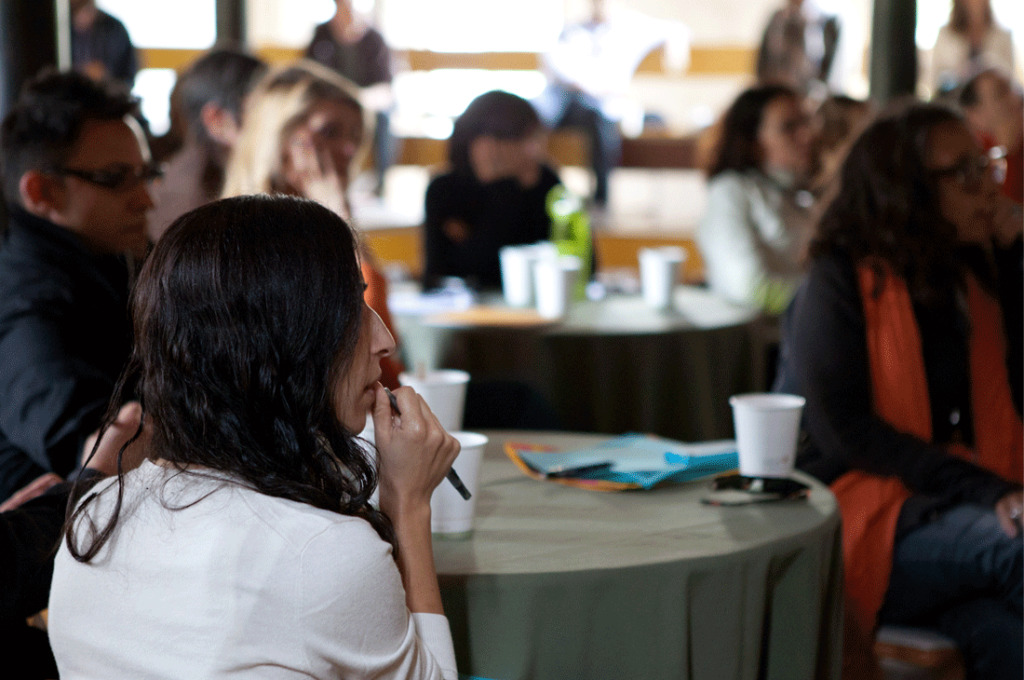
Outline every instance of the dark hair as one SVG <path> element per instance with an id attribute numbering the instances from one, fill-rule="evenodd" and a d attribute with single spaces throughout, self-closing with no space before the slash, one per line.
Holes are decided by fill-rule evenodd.
<path id="1" fill-rule="evenodd" d="M 943 123 L 964 123 L 958 113 L 941 105 L 911 103 L 881 117 L 867 127 L 851 147 L 841 168 L 838 192 L 823 214 L 817 234 L 809 249 L 811 258 L 827 254 L 842 254 L 856 262 L 869 261 L 880 274 L 884 274 L 883 263 L 894 275 L 904 279 L 913 298 L 926 305 L 936 304 L 945 299 L 962 278 L 956 261 L 957 233 L 955 226 L 941 215 L 938 184 L 926 166 L 931 131 Z"/>
<path id="2" fill-rule="evenodd" d="M 51 170 L 62 165 L 79 139 L 83 125 L 89 121 L 121 120 L 127 115 L 138 115 L 138 100 L 132 97 L 122 85 L 110 81 L 98 82 L 76 72 L 59 72 L 47 69 L 26 83 L 17 101 L 0 125 L 0 161 L 2 168 L 4 200 L 12 204 L 20 204 L 19 183 L 22 175 L 29 170 Z"/>
<path id="3" fill-rule="evenodd" d="M 765 112 L 770 103 L 780 98 L 800 99 L 796 90 L 788 86 L 776 84 L 754 86 L 742 92 L 726 111 L 720 124 L 719 136 L 708 173 L 709 179 L 727 170 L 743 171 L 761 166 L 761 157 L 758 136 Z"/>
<path id="4" fill-rule="evenodd" d="M 968 32 L 969 17 L 966 5 L 965 0 L 953 0 L 950 14 L 949 25 L 956 33 L 963 35 Z M 990 27 L 994 24 L 994 19 L 990 3 L 987 1 L 984 10 L 984 23 L 986 27 Z"/>
<path id="5" fill-rule="evenodd" d="M 538 114 L 530 102 L 514 94 L 504 91 L 495 90 L 484 93 L 473 100 L 456 120 L 448 145 L 448 157 L 454 171 L 462 173 L 471 173 L 470 156 L 470 146 L 475 139 L 485 136 L 489 136 L 501 139 L 521 139 L 536 131 L 541 125 Z"/>
<path id="6" fill-rule="evenodd" d="M 178 86 L 181 106 L 190 135 L 205 145 L 211 143 L 202 121 L 202 109 L 207 103 L 212 103 L 232 114 L 237 121 L 241 122 L 243 102 L 246 96 L 267 70 L 267 63 L 243 51 L 227 47 L 215 47 L 192 63 L 181 76 Z"/>
<path id="7" fill-rule="evenodd" d="M 1009 87 L 1010 81 L 1000 69 L 994 67 L 990 67 L 981 70 L 971 76 L 962 86 L 957 97 L 957 101 L 962 108 L 969 108 L 978 104 L 980 100 L 979 84 L 984 77 L 991 77 L 1006 82 Z"/>
<path id="8" fill-rule="evenodd" d="M 131 302 L 135 347 L 112 403 L 120 403 L 125 384 L 136 384 L 145 416 L 153 421 L 148 457 L 164 459 L 180 469 L 193 465 L 229 473 L 257 492 L 367 519 L 383 539 L 395 544 L 389 520 L 368 504 L 376 482 L 376 468 L 352 432 L 347 431 L 336 415 L 334 387 L 348 368 L 359 336 L 364 291 L 353 232 L 339 216 L 313 201 L 285 196 L 242 196 L 215 201 L 179 217 L 158 242 L 141 271 Z M 71 554 L 80 561 L 89 561 L 109 539 L 117 523 L 123 491 L 123 475 L 119 474 L 117 504 L 102 530 L 80 516 L 96 495 L 88 496 L 69 519 L 66 540 Z"/>

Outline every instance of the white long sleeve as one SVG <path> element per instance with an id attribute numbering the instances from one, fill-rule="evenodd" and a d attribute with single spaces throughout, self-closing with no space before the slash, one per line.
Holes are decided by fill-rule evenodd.
<path id="1" fill-rule="evenodd" d="M 334 678 L 455 679 L 457 675 L 450 633 L 445 616 L 408 613 L 401 579 L 389 547 L 365 521 L 250 491 L 232 482 L 171 473 L 148 462 L 126 479 L 126 502 L 114 538 L 89 565 L 76 562 L 63 545 L 57 557 L 50 601 L 49 634 L 63 679 L 122 678 Z M 101 522 L 112 505 L 112 493 L 105 493 L 91 514 Z"/>

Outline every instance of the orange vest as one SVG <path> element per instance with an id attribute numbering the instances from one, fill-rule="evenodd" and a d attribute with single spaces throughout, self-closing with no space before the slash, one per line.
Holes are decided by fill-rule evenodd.
<path id="1" fill-rule="evenodd" d="M 877 276 L 870 266 L 861 265 L 857 271 L 864 310 L 874 412 L 897 430 L 931 441 L 931 412 L 919 331 L 906 283 L 891 275 L 886 276 L 880 295 L 875 296 Z M 997 301 L 985 292 L 971 275 L 967 276 L 967 294 L 970 319 L 969 364 L 975 446 L 973 452 L 957 446 L 950 453 L 964 456 L 1009 480 L 1020 481 L 1024 472 L 1024 428 L 1012 403 L 1005 360 L 1005 343 L 1001 312 Z M 863 630 L 873 630 L 889 582 L 897 521 L 903 503 L 911 494 L 896 477 L 881 477 L 854 469 L 835 480 L 830 486 L 838 501 L 843 521 L 843 544 L 848 602 Z"/>

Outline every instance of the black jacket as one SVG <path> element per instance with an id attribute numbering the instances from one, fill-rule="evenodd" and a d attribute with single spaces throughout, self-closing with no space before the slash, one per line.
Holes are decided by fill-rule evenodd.
<path id="1" fill-rule="evenodd" d="M 506 179 L 482 185 L 472 175 L 453 172 L 434 178 L 428 187 L 425 200 L 424 248 L 425 252 L 424 283 L 428 288 L 437 284 L 440 278 L 454 276 L 465 278 L 471 285 L 482 288 L 501 288 L 499 253 L 502 246 L 527 244 L 551 238 L 551 225 L 546 206 L 547 194 L 561 181 L 551 168 L 543 165 L 539 181 L 533 187 L 523 189 L 515 179 Z M 454 241 L 444 230 L 444 222 L 454 218 L 465 223 L 470 229 L 464 240 Z"/>
<path id="2" fill-rule="evenodd" d="M 74 233 L 16 208 L 11 208 L 8 227 L 0 245 L 0 501 L 47 470 L 66 476 L 76 465 L 85 440 L 99 425 L 117 379 L 130 354 L 131 334 L 127 311 L 129 275 L 125 260 L 116 256 L 91 254 Z"/>

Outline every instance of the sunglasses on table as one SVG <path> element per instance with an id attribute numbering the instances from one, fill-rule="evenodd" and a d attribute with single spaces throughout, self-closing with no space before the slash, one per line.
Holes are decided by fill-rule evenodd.
<path id="1" fill-rule="evenodd" d="M 163 168 L 154 162 L 140 167 L 136 167 L 126 164 L 118 164 L 104 169 L 90 170 L 75 168 L 61 167 L 54 170 L 54 174 L 66 176 L 72 176 L 95 185 L 114 191 L 126 191 L 134 188 L 143 182 L 149 183 L 163 176 Z"/>
<path id="2" fill-rule="evenodd" d="M 936 177 L 951 177 L 968 192 L 974 193 L 980 190 L 986 173 L 1000 186 L 1006 177 L 1006 153 L 1002 147 L 995 147 L 985 153 L 962 160 L 954 165 L 949 167 L 932 170 L 931 174 Z"/>

